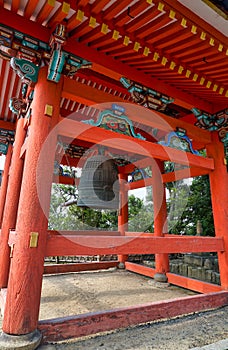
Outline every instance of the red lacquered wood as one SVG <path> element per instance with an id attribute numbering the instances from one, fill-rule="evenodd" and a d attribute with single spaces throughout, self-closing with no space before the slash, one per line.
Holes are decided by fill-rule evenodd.
<path id="1" fill-rule="evenodd" d="M 43 343 L 59 341 L 93 334 L 100 332 L 127 327 L 131 325 L 135 325 L 157 320 L 165 319 L 211 309 L 214 309 L 226 305 L 228 301 L 228 292 L 219 292 L 207 294 L 180 298 L 147 304 L 130 307 L 116 309 L 100 312 L 92 312 L 92 313 L 75 316 L 40 321 L 38 327 L 43 335 Z"/>
<path id="2" fill-rule="evenodd" d="M 152 172 L 153 186 L 152 186 L 154 214 L 154 237 L 164 237 L 164 236 L 168 229 L 167 224 L 167 213 L 166 198 L 165 187 L 162 181 L 162 172 L 164 172 L 164 163 L 158 160 L 152 167 Z M 155 267 L 156 273 L 161 274 L 166 274 L 169 270 L 169 258 L 168 254 L 155 254 Z"/>
<path id="3" fill-rule="evenodd" d="M 9 270 L 10 262 L 10 250 L 8 245 L 9 231 L 10 229 L 15 228 L 16 224 L 18 205 L 20 195 L 21 187 L 21 183 L 23 168 L 23 161 L 20 157 L 20 152 L 25 138 L 26 132 L 24 129 L 24 121 L 22 117 L 17 123 L 15 138 L 12 157 L 9 175 L 9 179 L 4 213 L 3 216 L 1 231 L 0 246 L 1 251 L 0 260 L 0 288 L 7 287 Z"/>
<path id="4" fill-rule="evenodd" d="M 127 182 L 127 178 L 128 176 L 124 174 L 119 174 L 120 190 L 119 196 L 120 200 L 119 204 L 118 221 L 118 229 L 121 235 L 124 236 L 128 228 L 128 193 L 125 188 Z M 125 255 L 118 255 L 118 258 L 119 262 L 123 263 L 127 260 L 128 256 L 127 254 Z"/>
<path id="5" fill-rule="evenodd" d="M 47 81 L 47 67 L 42 67 L 39 72 L 38 82 L 35 87 L 34 98 L 32 104 L 32 114 L 27 145 L 21 189 L 16 228 L 17 238 L 14 248 L 10 271 L 6 304 L 3 322 L 3 330 L 5 333 L 18 335 L 32 332 L 37 328 L 43 271 L 43 263 L 46 244 L 48 222 L 47 217 L 49 211 L 52 176 L 54 165 L 56 138 L 51 138 L 49 146 L 46 150 L 45 155 L 46 156 L 42 163 L 42 170 L 38 173 L 38 163 L 42 146 L 52 126 L 58 122 L 59 114 L 59 109 L 62 86 L 62 79 L 59 84 Z M 38 232 L 38 240 L 37 247 L 30 248 L 30 238 L 32 232 Z M 50 118 L 44 114 L 46 104 L 53 105 L 53 114 Z M 41 197 L 45 203 L 42 209 L 40 202 Z M 37 186 L 42 182 L 42 188 L 38 191 Z M 48 210 L 45 215 L 44 210 Z"/>
<path id="6" fill-rule="evenodd" d="M 126 262 L 125 265 L 126 269 L 129 271 L 143 275 L 149 277 L 153 278 L 156 273 L 156 270 L 153 268 L 152 268 L 145 266 L 130 262 Z"/>
<path id="7" fill-rule="evenodd" d="M 0 190 L 0 227 L 2 226 L 2 222 L 5 205 L 7 191 L 8 187 L 9 173 L 10 166 L 12 155 L 12 145 L 10 144 L 8 148 L 8 149 L 5 160 L 4 168 L 3 172 L 1 185 Z"/>
<path id="8" fill-rule="evenodd" d="M 59 256 L 90 255 L 115 254 L 157 254 L 162 253 L 167 254 L 171 253 L 204 252 L 220 252 L 224 250 L 224 244 L 222 238 L 192 236 L 186 237 L 141 237 L 139 232 L 139 237 L 119 236 L 99 236 L 53 235 L 49 235 L 46 248 L 45 256 Z"/>
<path id="9" fill-rule="evenodd" d="M 167 273 L 168 281 L 169 283 L 177 285 L 177 286 L 185 288 L 196 292 L 203 293 L 210 293 L 217 292 L 222 290 L 221 286 L 214 284 L 209 283 L 194 279 L 187 277 L 182 276 L 171 273 Z"/>
<path id="10" fill-rule="evenodd" d="M 67 273 L 76 272 L 89 271 L 107 269 L 118 266 L 118 261 L 108 261 L 106 262 L 97 262 L 85 263 L 65 264 L 45 265 L 44 268 L 44 274 L 52 274 Z"/>
<path id="11" fill-rule="evenodd" d="M 209 174 L 211 191 L 211 196 L 215 229 L 215 233 L 216 237 L 222 237 L 224 241 L 224 247 L 225 251 L 222 253 L 218 253 L 220 275 L 221 285 L 223 289 L 228 289 L 228 176 L 227 167 L 225 164 L 224 146 L 222 142 L 220 142 L 217 133 L 213 133 L 212 136 L 213 141 L 211 145 L 208 145 L 207 150 L 208 155 L 213 157 L 215 164 L 215 170 Z"/>

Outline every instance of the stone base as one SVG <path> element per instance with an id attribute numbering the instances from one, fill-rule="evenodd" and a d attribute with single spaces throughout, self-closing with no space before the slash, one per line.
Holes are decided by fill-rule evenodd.
<path id="1" fill-rule="evenodd" d="M 118 266 L 116 266 L 120 269 L 125 269 L 125 264 L 123 262 L 119 262 Z"/>
<path id="2" fill-rule="evenodd" d="M 165 275 L 167 274 L 157 273 L 154 275 L 154 280 L 157 282 L 162 283 L 166 283 L 168 280 L 167 276 Z"/>
<path id="3" fill-rule="evenodd" d="M 36 330 L 31 333 L 30 333 L 23 335 L 10 335 L 3 332 L 0 333 L 0 349 L 3 350 L 16 350 L 20 349 L 27 350 L 32 350 L 37 349 L 41 341 L 42 337 L 41 333 L 37 330 Z"/>

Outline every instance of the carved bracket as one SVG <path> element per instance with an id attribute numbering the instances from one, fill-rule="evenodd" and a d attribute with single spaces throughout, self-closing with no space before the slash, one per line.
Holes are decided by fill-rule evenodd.
<path id="1" fill-rule="evenodd" d="M 203 129 L 205 129 L 211 131 L 215 131 L 228 126 L 228 109 L 225 109 L 214 114 L 210 114 L 199 110 L 200 109 L 194 108 L 193 107 L 192 111 L 198 121 L 194 124 L 197 126 Z"/>
<path id="2" fill-rule="evenodd" d="M 147 107 L 147 108 L 159 111 L 165 111 L 167 105 L 175 101 L 170 97 L 160 93 L 156 91 L 139 84 L 124 77 L 120 77 L 120 81 L 123 85 L 130 93 L 135 103 Z"/>

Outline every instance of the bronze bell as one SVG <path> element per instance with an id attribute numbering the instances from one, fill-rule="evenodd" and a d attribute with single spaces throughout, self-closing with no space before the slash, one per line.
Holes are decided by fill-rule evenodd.
<path id="1" fill-rule="evenodd" d="M 96 209 L 108 209 L 117 210 L 119 207 L 119 194 L 118 171 L 117 166 L 114 160 L 104 155 L 98 154 L 87 159 L 82 169 L 80 181 L 78 187 L 78 200 L 77 205 L 80 207 L 88 207 Z"/>

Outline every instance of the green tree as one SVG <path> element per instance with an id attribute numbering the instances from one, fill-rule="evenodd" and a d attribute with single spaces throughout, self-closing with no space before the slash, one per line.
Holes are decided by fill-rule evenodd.
<path id="1" fill-rule="evenodd" d="M 182 187 L 182 190 L 178 190 L 178 186 L 174 189 L 170 188 L 169 190 L 171 194 L 175 193 L 175 195 L 171 195 L 168 201 L 168 207 L 171 212 L 170 219 L 173 220 L 178 220 L 174 226 L 174 222 L 171 223 L 170 228 L 171 233 L 179 234 L 196 235 L 196 225 L 198 220 L 201 222 L 203 231 L 202 234 L 209 236 L 214 236 L 214 227 L 212 209 L 210 191 L 209 179 L 207 175 L 203 175 L 205 176 L 200 176 L 193 179 L 191 184 L 189 187 L 188 194 L 186 188 Z M 186 204 L 184 207 L 185 193 L 187 196 Z M 178 210 L 180 217 L 177 219 L 177 214 Z M 175 211 L 175 206 L 177 207 L 177 211 Z M 183 212 L 181 214 L 180 208 Z M 183 203 L 180 205 L 177 203 Z"/>
<path id="2" fill-rule="evenodd" d="M 77 197 L 77 190 L 75 186 L 54 184 L 52 190 L 52 194 L 49 218 L 49 229 L 58 230 L 80 230 L 97 229 L 118 230 L 118 220 L 117 211 L 102 210 L 87 208 L 81 208 L 76 205 Z M 153 214 L 151 208 L 143 203 L 143 200 L 130 194 L 128 203 L 129 217 L 129 231 L 144 232 L 151 232 L 153 218 Z M 66 206 L 67 202 L 71 205 Z"/>

